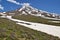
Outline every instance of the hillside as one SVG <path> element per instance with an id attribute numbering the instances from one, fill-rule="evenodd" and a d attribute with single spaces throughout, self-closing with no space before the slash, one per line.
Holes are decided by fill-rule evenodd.
<path id="1" fill-rule="evenodd" d="M 45 33 L 34 30 L 30 29 L 20 25 L 14 24 L 16 23 L 12 21 L 7 19 L 0 18 L 0 40 L 60 40 L 58 37 L 56 37 L 49 35 Z"/>

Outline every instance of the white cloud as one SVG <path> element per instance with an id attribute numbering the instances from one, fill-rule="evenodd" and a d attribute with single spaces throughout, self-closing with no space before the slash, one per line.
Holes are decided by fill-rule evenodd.
<path id="1" fill-rule="evenodd" d="M 14 3 L 18 5 L 26 5 L 27 6 L 31 4 L 29 3 L 20 3 L 15 0 L 6 0 L 13 3 Z"/>
<path id="2" fill-rule="evenodd" d="M 6 0 L 13 3 L 14 3 L 18 5 L 20 5 L 20 3 L 14 0 Z"/>
<path id="3" fill-rule="evenodd" d="M 5 8 L 1 5 L 0 4 L 0 9 L 3 10 Z"/>
<path id="4" fill-rule="evenodd" d="M 22 3 L 19 5 L 29 6 L 31 4 L 29 3 Z"/>

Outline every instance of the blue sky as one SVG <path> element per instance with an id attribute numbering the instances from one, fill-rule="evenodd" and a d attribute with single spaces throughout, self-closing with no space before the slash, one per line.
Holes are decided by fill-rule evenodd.
<path id="1" fill-rule="evenodd" d="M 60 14 L 60 0 L 0 0 L 0 12 L 7 11 L 15 10 L 19 8 L 21 8 L 20 2 L 21 3 L 30 3 L 30 5 L 38 9 L 43 10 L 50 12 L 52 12 Z"/>

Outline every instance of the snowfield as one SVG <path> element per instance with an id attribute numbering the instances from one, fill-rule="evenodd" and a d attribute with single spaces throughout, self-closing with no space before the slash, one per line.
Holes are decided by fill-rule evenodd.
<path id="1" fill-rule="evenodd" d="M 23 25 L 24 26 L 35 30 L 44 32 L 49 34 L 52 35 L 60 37 L 60 27 L 48 25 L 35 23 L 30 23 L 31 25 L 24 24 L 20 23 L 18 23 L 16 24 Z"/>
<path id="2" fill-rule="evenodd" d="M 21 20 L 15 19 L 14 20 L 11 16 L 7 16 L 5 17 L 11 20 L 16 22 L 16 24 L 23 25 L 24 26 L 35 30 L 44 32 L 51 35 L 56 36 L 60 38 L 60 26 L 55 26 L 49 25 L 38 23 L 29 22 Z"/>

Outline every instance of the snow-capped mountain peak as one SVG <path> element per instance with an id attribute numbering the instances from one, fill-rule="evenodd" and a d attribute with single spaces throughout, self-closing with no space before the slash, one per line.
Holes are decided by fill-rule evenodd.
<path id="1" fill-rule="evenodd" d="M 30 11 L 37 11 L 37 9 L 32 7 L 32 5 L 31 7 L 29 3 L 25 3 L 21 6 L 23 7 L 19 9 L 19 11 L 24 10 L 24 9 Z"/>
<path id="2" fill-rule="evenodd" d="M 22 8 L 21 8 L 17 11 L 21 11 L 24 10 L 28 12 L 28 13 L 32 12 L 36 12 L 45 13 L 49 13 L 49 12 L 41 10 L 37 10 L 39 9 L 33 7 L 28 3 L 24 3 L 23 5 L 22 3 Z"/>
<path id="3" fill-rule="evenodd" d="M 28 15 L 29 14 L 35 16 L 44 16 L 56 18 L 54 17 L 60 17 L 54 13 L 55 14 L 45 11 L 41 10 L 37 10 L 39 9 L 32 7 L 29 3 L 25 3 L 21 6 L 23 7 L 18 10 L 18 11 L 22 13 L 20 14 L 24 14 Z"/>

